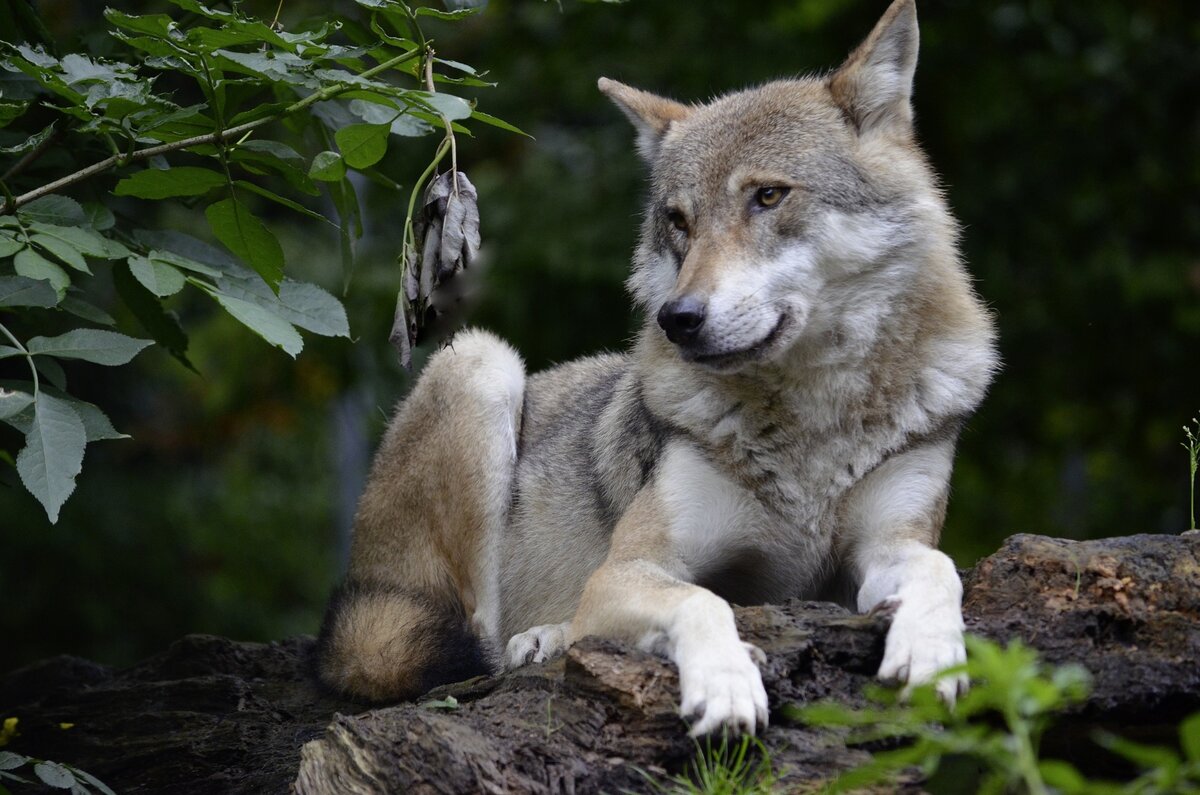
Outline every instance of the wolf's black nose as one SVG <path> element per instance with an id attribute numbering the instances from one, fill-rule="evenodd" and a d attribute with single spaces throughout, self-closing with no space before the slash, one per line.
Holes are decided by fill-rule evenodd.
<path id="1" fill-rule="evenodd" d="M 665 303 L 658 312 L 657 320 L 671 342 L 678 344 L 685 344 L 694 341 L 705 321 L 706 309 L 704 302 L 694 296 L 686 295 Z"/>

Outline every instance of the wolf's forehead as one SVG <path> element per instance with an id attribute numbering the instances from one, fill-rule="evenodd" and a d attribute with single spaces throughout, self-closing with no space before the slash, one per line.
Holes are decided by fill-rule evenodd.
<path id="1" fill-rule="evenodd" d="M 685 121 L 673 125 L 664 142 L 659 165 L 661 175 L 669 179 L 674 175 L 694 184 L 703 183 L 707 188 L 723 182 L 736 172 L 759 172 L 800 179 L 811 164 L 823 160 L 823 155 L 844 148 L 848 135 L 846 125 L 823 84 L 813 79 L 771 83 L 762 87 L 725 96 L 699 108 Z"/>

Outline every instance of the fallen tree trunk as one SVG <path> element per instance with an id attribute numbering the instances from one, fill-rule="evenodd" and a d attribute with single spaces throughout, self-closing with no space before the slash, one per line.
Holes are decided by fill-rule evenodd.
<path id="1" fill-rule="evenodd" d="M 681 770 L 696 751 L 676 713 L 677 675 L 663 659 L 596 638 L 583 641 L 556 662 L 442 688 L 415 703 L 365 711 L 320 693 L 310 675 L 312 639 L 298 638 L 266 645 L 191 635 L 154 658 L 120 671 L 73 658 L 53 658 L 0 679 L 0 717 L 17 716 L 21 734 L 7 750 L 70 763 L 96 775 L 121 793 L 151 792 L 450 793 L 571 793 L 649 791 L 646 777 Z M 1200 536 L 1140 536 L 1081 542 L 1017 535 L 965 576 L 964 614 L 970 631 L 998 640 L 1020 637 L 1054 663 L 1080 662 L 1095 675 L 1093 694 L 1065 721 L 1060 743 L 1069 747 L 1071 732 L 1112 725 L 1141 739 L 1165 739 L 1179 719 L 1200 705 Z M 763 675 L 772 706 L 831 698 L 857 705 L 881 658 L 887 618 L 856 616 L 826 603 L 794 602 L 736 610 L 742 635 L 768 653 Z M 846 747 L 838 733 L 790 725 L 776 713 L 764 739 L 784 788 L 800 792 L 867 758 L 864 751 Z"/>

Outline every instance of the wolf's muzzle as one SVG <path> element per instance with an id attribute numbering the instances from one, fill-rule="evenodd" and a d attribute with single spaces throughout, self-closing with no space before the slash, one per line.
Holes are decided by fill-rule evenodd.
<path id="1" fill-rule="evenodd" d="M 690 294 L 666 302 L 660 309 L 656 320 L 671 342 L 678 345 L 684 345 L 694 342 L 704 324 L 706 315 L 706 307 L 704 302 Z"/>

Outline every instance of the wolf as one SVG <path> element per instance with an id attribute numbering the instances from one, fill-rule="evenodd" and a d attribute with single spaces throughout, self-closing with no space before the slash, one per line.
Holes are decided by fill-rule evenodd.
<path id="1" fill-rule="evenodd" d="M 944 519 L 956 438 L 998 369 L 994 324 L 959 259 L 956 224 L 914 135 L 910 92 L 919 49 L 914 0 L 894 0 L 866 40 L 829 75 L 777 81 L 691 106 L 602 78 L 598 86 L 632 122 L 651 180 L 628 289 L 645 319 L 628 353 L 586 357 L 531 376 L 510 346 L 483 330 L 464 331 L 432 357 L 386 431 L 358 510 L 347 579 L 331 599 L 320 637 L 317 668 L 325 685 L 370 702 L 412 697 L 439 683 L 551 659 L 586 635 L 613 637 L 668 656 L 679 667 L 680 710 L 694 736 L 725 730 L 752 734 L 769 721 L 758 650 L 739 639 L 731 604 L 771 603 L 794 598 L 834 598 L 862 611 L 886 610 L 893 614 L 878 677 L 913 686 L 964 660 L 960 581 L 951 559 L 936 548 Z M 951 702 L 965 682 L 954 677 L 938 679 L 939 694 Z"/>

